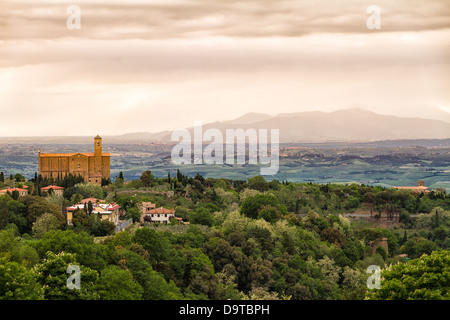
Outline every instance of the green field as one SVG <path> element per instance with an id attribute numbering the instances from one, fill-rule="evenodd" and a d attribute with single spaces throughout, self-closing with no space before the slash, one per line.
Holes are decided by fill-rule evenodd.
<path id="1" fill-rule="evenodd" d="M 352 183 L 376 185 L 385 187 L 400 186 L 416 186 L 418 180 L 424 180 L 426 186 L 432 188 L 443 187 L 450 193 L 450 147 L 441 141 L 424 142 L 420 141 L 411 141 L 409 146 L 398 142 L 399 147 L 392 146 L 392 142 L 369 145 L 363 144 L 344 144 L 284 145 L 280 147 L 280 165 L 277 175 L 265 176 L 266 180 L 276 179 L 280 181 L 328 183 Z M 189 176 L 194 176 L 198 173 L 205 177 L 222 178 L 237 180 L 244 180 L 260 174 L 261 165 L 214 165 L 198 164 L 174 165 L 170 158 L 172 145 L 166 144 L 104 144 L 103 152 L 111 152 L 111 181 L 122 171 L 126 180 L 138 179 L 143 171 L 150 170 L 157 177 L 166 177 L 169 172 L 175 176 L 177 169 Z M 30 180 L 38 170 L 37 148 L 41 148 L 47 152 L 91 152 L 92 144 L 35 144 L 0 144 L 0 170 L 7 175 L 20 173 Z"/>

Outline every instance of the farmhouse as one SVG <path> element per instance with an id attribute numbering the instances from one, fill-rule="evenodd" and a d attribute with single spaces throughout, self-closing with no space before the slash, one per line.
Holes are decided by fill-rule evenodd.
<path id="1" fill-rule="evenodd" d="M 170 219 L 174 218 L 178 220 L 178 223 L 181 223 L 181 218 L 175 216 L 175 209 L 169 209 L 161 207 L 155 209 L 156 205 L 150 202 L 143 202 L 141 213 L 142 211 L 141 219 L 141 223 L 147 221 L 153 223 L 157 223 L 166 224 L 170 223 Z"/>

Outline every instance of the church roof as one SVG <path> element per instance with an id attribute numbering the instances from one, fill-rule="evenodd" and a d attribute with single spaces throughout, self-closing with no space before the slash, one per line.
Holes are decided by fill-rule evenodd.
<path id="1" fill-rule="evenodd" d="M 407 190 L 419 192 L 429 192 L 428 187 L 422 186 L 396 186 L 395 189 L 402 190 Z"/>
<path id="2" fill-rule="evenodd" d="M 102 139 L 98 134 L 94 139 Z"/>
<path id="3" fill-rule="evenodd" d="M 83 155 L 89 157 L 93 157 L 94 155 L 94 153 L 40 153 L 40 157 L 68 157 L 73 156 L 78 154 Z M 110 156 L 110 153 L 102 153 L 102 156 Z"/>

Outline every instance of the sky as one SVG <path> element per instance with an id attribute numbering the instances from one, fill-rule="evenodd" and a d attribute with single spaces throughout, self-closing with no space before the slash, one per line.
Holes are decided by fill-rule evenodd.
<path id="1" fill-rule="evenodd" d="M 0 0 L 0 113 L 3 119 L 0 129 L 0 136 L 48 136 L 114 135 L 136 132 L 156 132 L 193 126 L 194 121 L 210 122 L 230 120 L 251 112 L 275 114 L 319 110 L 328 112 L 351 107 L 359 107 L 382 114 L 450 120 L 450 6 L 448 0 L 244 0 L 115 0 L 58 0 Z M 373 4 L 380 8 L 380 29 L 369 29 L 367 25 L 373 13 L 366 10 Z M 73 4 L 80 9 L 80 29 L 68 29 L 68 24 L 76 22 L 72 11 L 66 11 Z"/>

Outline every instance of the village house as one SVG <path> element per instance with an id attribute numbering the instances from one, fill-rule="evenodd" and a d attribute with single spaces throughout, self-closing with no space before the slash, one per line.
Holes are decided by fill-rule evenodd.
<path id="1" fill-rule="evenodd" d="M 92 214 L 98 214 L 102 220 L 107 220 L 114 223 L 116 226 L 119 222 L 119 214 L 120 206 L 114 202 L 110 203 L 91 202 L 93 207 Z M 81 202 L 67 208 L 67 224 L 72 226 L 73 212 L 78 209 L 82 210 L 88 206 L 89 201 L 83 203 L 83 200 L 88 200 L 84 198 Z"/>
<path id="2" fill-rule="evenodd" d="M 174 218 L 177 219 L 178 223 L 181 223 L 182 219 L 175 216 L 175 209 L 169 209 L 161 207 L 156 209 L 156 205 L 150 202 L 143 202 L 141 212 L 142 212 L 141 219 L 140 219 L 142 223 L 146 221 L 153 223 L 157 223 L 166 224 L 170 223 L 170 219 Z"/>
<path id="3" fill-rule="evenodd" d="M 19 197 L 26 196 L 28 194 L 28 190 L 21 188 L 6 188 L 8 189 L 4 189 L 0 190 L 0 196 L 7 194 L 9 192 L 11 194 L 15 191 L 17 191 L 19 193 Z"/>
<path id="4" fill-rule="evenodd" d="M 53 191 L 53 193 L 59 196 L 63 196 L 63 195 L 65 188 L 63 187 L 53 185 L 49 185 L 51 186 L 48 186 L 41 188 L 41 191 L 42 195 L 46 195 L 49 194 L 51 188 Z"/>

